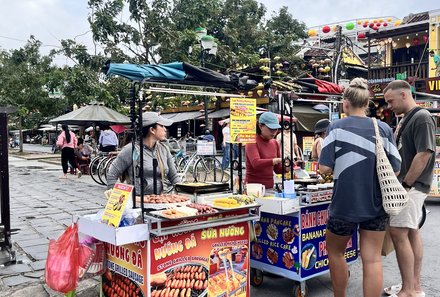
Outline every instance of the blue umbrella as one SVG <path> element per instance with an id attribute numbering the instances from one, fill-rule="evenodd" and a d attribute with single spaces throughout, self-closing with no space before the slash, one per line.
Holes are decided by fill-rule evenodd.
<path id="1" fill-rule="evenodd" d="M 131 80 L 140 81 L 146 78 L 165 79 L 177 81 L 186 79 L 186 74 L 183 68 L 183 63 L 179 62 L 172 62 L 174 63 L 163 64 L 157 65 L 141 64 L 130 64 L 114 63 L 110 63 L 106 76 L 114 75 L 118 75 Z"/>

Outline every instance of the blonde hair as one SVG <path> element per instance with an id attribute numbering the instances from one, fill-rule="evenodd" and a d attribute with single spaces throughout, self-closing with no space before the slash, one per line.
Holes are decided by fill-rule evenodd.
<path id="1" fill-rule="evenodd" d="M 368 89 L 368 84 L 366 79 L 362 78 L 354 78 L 350 83 L 348 88 L 344 91 L 343 98 L 349 101 L 351 106 L 357 108 L 366 108 L 368 105 L 369 101 L 370 93 Z"/>

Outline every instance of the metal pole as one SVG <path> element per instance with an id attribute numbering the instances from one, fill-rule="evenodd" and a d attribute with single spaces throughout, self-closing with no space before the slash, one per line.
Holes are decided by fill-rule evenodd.
<path id="1" fill-rule="evenodd" d="M 131 123 L 130 127 L 132 135 L 132 159 L 135 152 L 136 136 L 137 136 L 135 124 L 136 122 L 136 98 L 135 83 L 133 82 L 131 83 L 130 94 L 130 117 Z M 132 200 L 133 198 L 133 208 L 137 208 L 136 205 L 136 194 L 137 196 L 136 190 L 134 186 Z M 136 172 L 135 166 L 132 166 L 132 174 L 133 178 L 132 183 L 135 187 Z M 96 136 L 96 125 L 94 125 L 95 133 Z M 142 198 L 141 201 L 142 203 Z"/>
<path id="2" fill-rule="evenodd" d="M 281 96 L 281 124 L 282 122 L 281 129 L 281 158 L 282 172 L 281 170 L 282 176 L 282 181 L 281 188 L 284 190 L 285 173 L 284 160 L 284 117 L 285 99 L 285 95 L 284 92 Z"/>
<path id="3" fill-rule="evenodd" d="M 242 148 L 242 144 L 240 142 L 238 145 L 239 150 L 238 163 L 239 163 L 238 168 L 239 187 L 239 189 L 238 193 L 241 194 L 243 193 L 242 184 L 242 156 L 241 152 Z"/>
<path id="4" fill-rule="evenodd" d="M 10 203 L 9 180 L 8 157 L 8 132 L 7 130 L 8 124 L 7 112 L 1 112 L 0 115 L 0 169 L 0 197 L 1 217 L 0 226 L 3 225 L 3 231 L 1 237 L 3 238 L 3 242 L 0 241 L 0 247 L 5 247 L 9 249 L 12 247 L 10 239 L 11 234 L 10 217 Z"/>

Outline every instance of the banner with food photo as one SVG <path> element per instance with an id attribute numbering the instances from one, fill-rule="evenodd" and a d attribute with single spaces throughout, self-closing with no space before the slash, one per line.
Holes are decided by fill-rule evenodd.
<path id="1" fill-rule="evenodd" d="M 250 296 L 247 278 L 248 270 L 249 228 L 247 223 L 234 224 L 164 236 L 155 237 L 150 241 L 151 249 L 151 275 L 150 288 L 151 296 L 183 296 L 187 297 L 208 296 L 216 297 L 223 296 L 245 297 Z"/>
<path id="2" fill-rule="evenodd" d="M 102 291 L 104 297 L 123 296 L 142 297 L 147 296 L 148 283 L 147 274 L 148 256 L 147 241 L 121 246 L 106 244 L 107 261 L 106 264 L 107 268 L 102 278 Z"/>
<path id="3" fill-rule="evenodd" d="M 230 134 L 232 143 L 240 143 L 244 144 L 249 143 L 255 143 L 256 131 L 256 99 L 248 98 L 230 98 Z"/>
<path id="4" fill-rule="evenodd" d="M 328 257 L 325 238 L 326 230 L 326 225 L 329 214 L 329 204 L 323 204 L 319 205 L 301 208 L 300 218 L 301 217 L 301 269 L 301 277 L 304 278 L 328 270 Z M 357 232 L 355 232 L 347 245 L 345 256 L 348 263 L 356 260 L 358 256 L 357 247 Z"/>
<path id="5" fill-rule="evenodd" d="M 253 242 L 251 248 L 251 259 L 271 265 L 287 271 L 285 271 L 285 275 L 293 274 L 298 276 L 300 267 L 298 245 L 299 247 L 299 237 L 300 233 L 298 217 L 280 215 L 262 212 L 261 215 L 260 221 L 255 223 L 256 242 Z"/>

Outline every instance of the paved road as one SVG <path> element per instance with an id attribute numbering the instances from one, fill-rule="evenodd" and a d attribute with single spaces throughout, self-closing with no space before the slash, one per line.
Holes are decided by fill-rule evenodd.
<path id="1" fill-rule="evenodd" d="M 18 259 L 23 263 L 0 269 L 0 296 L 48 296 L 47 290 L 43 289 L 41 285 L 34 288 L 29 286 L 42 283 L 48 240 L 52 238 L 57 238 L 71 221 L 72 215 L 83 214 L 95 212 L 103 207 L 105 201 L 102 194 L 105 188 L 94 183 L 89 176 L 84 176 L 80 179 L 70 175 L 67 180 L 58 180 L 61 169 L 59 164 L 49 164 L 45 162 L 26 160 L 10 156 L 10 179 L 12 224 L 14 245 L 19 254 Z M 422 281 L 427 296 L 440 296 L 440 262 L 438 250 L 440 239 L 438 228 L 440 213 L 440 200 L 431 200 L 426 203 L 430 212 L 425 225 L 422 230 L 422 235 L 425 242 L 425 254 Z M 257 288 L 251 288 L 251 296 L 255 297 L 278 296 L 276 297 L 292 296 L 292 281 L 282 278 L 266 275 L 263 284 Z M 332 296 L 329 274 L 307 281 L 310 297 L 323 297 Z M 351 264 L 351 277 L 347 296 L 362 296 L 362 275 L 360 263 Z M 384 259 L 384 274 L 385 284 L 390 285 L 400 280 L 394 254 Z M 33 288 L 20 295 L 11 295 L 9 289 L 18 287 Z"/>

